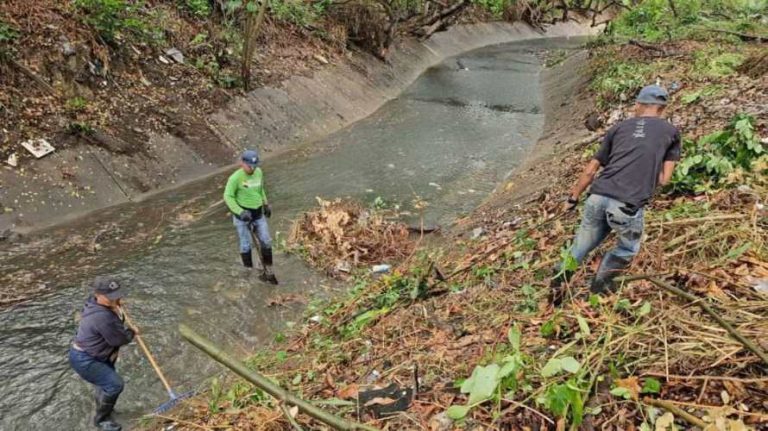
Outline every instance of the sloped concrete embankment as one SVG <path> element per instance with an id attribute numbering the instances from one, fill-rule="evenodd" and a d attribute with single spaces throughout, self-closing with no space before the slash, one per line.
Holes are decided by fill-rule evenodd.
<path id="1" fill-rule="evenodd" d="M 188 132 L 151 136 L 147 151 L 135 155 L 120 151 L 120 142 L 116 141 L 114 147 L 82 145 L 57 152 L 22 168 L 0 170 L 0 209 L 0 232 L 9 229 L 20 232 L 26 232 L 104 207 L 140 199 L 150 193 L 209 175 L 232 163 L 237 153 L 245 146 L 259 146 L 268 156 L 301 144 L 317 140 L 369 115 L 389 100 L 396 97 L 426 69 L 449 57 L 484 46 L 536 38 L 588 35 L 596 31 L 587 25 L 569 22 L 555 25 L 542 32 L 521 23 L 488 23 L 456 26 L 425 41 L 406 40 L 393 52 L 389 64 L 359 54 L 340 64 L 329 66 L 309 77 L 296 76 L 284 82 L 280 88 L 261 88 L 235 100 L 222 110 L 196 124 L 180 125 Z M 184 139 L 195 132 L 210 139 Z"/>

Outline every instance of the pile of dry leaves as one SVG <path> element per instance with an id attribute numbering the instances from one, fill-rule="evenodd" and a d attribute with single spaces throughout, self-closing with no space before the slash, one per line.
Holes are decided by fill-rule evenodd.
<path id="1" fill-rule="evenodd" d="M 370 209 L 357 202 L 346 200 L 325 201 L 318 198 L 319 208 L 306 213 L 294 223 L 289 238 L 289 249 L 304 256 L 313 266 L 320 268 L 337 277 L 347 277 L 356 267 L 397 262 L 411 254 L 414 248 L 414 243 L 410 237 L 408 227 L 397 220 L 396 214 Z"/>

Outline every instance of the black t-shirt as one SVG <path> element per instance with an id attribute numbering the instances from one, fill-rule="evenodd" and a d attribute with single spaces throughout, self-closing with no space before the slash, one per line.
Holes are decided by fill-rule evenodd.
<path id="1" fill-rule="evenodd" d="M 648 203 L 656 186 L 664 161 L 676 161 L 680 160 L 681 144 L 680 134 L 675 126 L 663 119 L 655 117 L 635 117 L 618 123 L 608 130 L 598 151 L 594 157 L 604 167 L 591 188 L 589 193 L 603 195 L 640 208 Z"/>

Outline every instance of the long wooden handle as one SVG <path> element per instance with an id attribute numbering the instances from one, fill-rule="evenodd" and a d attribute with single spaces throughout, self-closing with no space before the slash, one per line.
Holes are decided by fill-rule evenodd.
<path id="1" fill-rule="evenodd" d="M 159 366 L 140 335 L 136 333 L 135 339 L 138 343 L 147 358 L 166 389 L 172 397 L 174 393 L 169 383 L 162 372 Z M 124 308 L 121 307 L 120 310 L 125 318 L 126 321 L 130 326 L 135 327 Z"/>

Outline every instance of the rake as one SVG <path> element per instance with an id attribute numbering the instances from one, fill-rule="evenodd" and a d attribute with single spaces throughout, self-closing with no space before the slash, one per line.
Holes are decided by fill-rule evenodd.
<path id="1" fill-rule="evenodd" d="M 180 394 L 177 394 L 172 388 L 162 372 L 159 366 L 140 335 L 136 333 L 135 339 L 139 345 L 164 386 L 168 394 L 170 399 L 156 408 L 153 412 L 155 414 L 165 413 L 175 407 L 178 403 L 195 395 L 195 390 Z M 135 327 L 125 310 L 121 308 L 121 311 L 127 323 L 131 326 Z"/>

